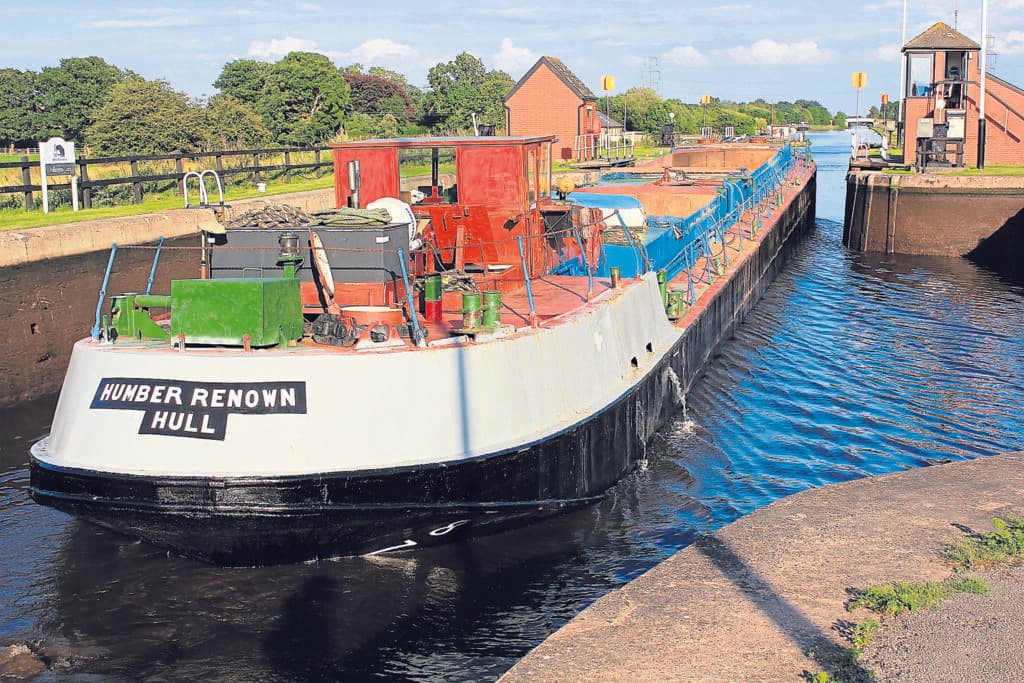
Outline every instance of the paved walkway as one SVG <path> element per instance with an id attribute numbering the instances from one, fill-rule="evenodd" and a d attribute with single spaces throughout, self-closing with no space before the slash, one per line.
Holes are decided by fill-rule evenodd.
<path id="1" fill-rule="evenodd" d="M 952 570 L 937 559 L 945 543 L 965 533 L 964 529 L 990 531 L 992 516 L 1024 512 L 1024 452 L 923 468 L 806 491 L 784 499 L 735 522 L 694 544 L 619 590 L 602 598 L 541 644 L 506 674 L 501 681 L 799 681 L 803 675 L 831 669 L 829 662 L 840 660 L 849 644 L 838 632 L 844 622 L 863 621 L 868 613 L 849 614 L 844 608 L 850 590 L 897 580 L 934 580 L 948 577 Z"/>

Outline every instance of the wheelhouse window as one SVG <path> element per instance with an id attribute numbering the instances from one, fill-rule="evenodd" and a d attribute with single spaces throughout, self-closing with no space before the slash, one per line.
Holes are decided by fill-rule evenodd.
<path id="1" fill-rule="evenodd" d="M 536 203 L 538 194 L 537 189 L 537 150 L 534 148 L 530 148 L 527 157 L 528 200 L 532 207 Z"/>
<path id="2" fill-rule="evenodd" d="M 909 65 L 906 97 L 930 97 L 933 93 L 933 53 L 916 55 L 912 53 L 909 57 Z"/>
<path id="3" fill-rule="evenodd" d="M 398 150 L 399 172 L 399 186 L 403 200 L 411 204 L 430 204 L 455 203 L 459 200 L 456 176 L 455 148 L 448 146 L 436 146 L 438 147 L 404 148 Z"/>
<path id="4" fill-rule="evenodd" d="M 540 150 L 539 173 L 539 190 L 541 198 L 548 198 L 551 194 L 551 149 L 552 145 L 549 141 L 541 145 Z"/>

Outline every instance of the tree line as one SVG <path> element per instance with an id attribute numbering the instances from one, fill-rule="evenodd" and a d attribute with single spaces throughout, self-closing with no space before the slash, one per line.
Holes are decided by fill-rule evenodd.
<path id="1" fill-rule="evenodd" d="M 763 99 L 740 103 L 712 98 L 709 105 L 689 104 L 675 98 L 663 99 L 654 89 L 638 87 L 627 90 L 622 94 L 600 99 L 597 105 L 599 109 L 625 125 L 627 130 L 643 131 L 651 135 L 659 135 L 666 124 L 672 124 L 675 132 L 695 135 L 706 125 L 720 133 L 728 126 L 734 127 L 736 135 L 753 135 L 771 125 L 787 125 L 805 122 L 813 126 L 823 127 L 832 125 L 845 126 L 845 116 L 840 111 L 834 116 L 819 102 L 801 99 L 794 102 L 783 101 L 769 102 Z"/>
<path id="2" fill-rule="evenodd" d="M 149 80 L 94 56 L 61 59 L 59 65 L 38 70 L 0 69 L 0 148 L 35 146 L 37 142 L 56 135 L 87 145 L 91 155 L 156 154 L 177 150 L 190 151 L 255 148 L 274 144 L 300 147 L 345 139 L 471 133 L 474 121 L 504 130 L 505 114 L 503 99 L 515 84 L 506 72 L 488 69 L 480 59 L 466 52 L 429 69 L 427 88 L 417 88 L 398 72 L 355 64 L 340 68 L 322 54 L 294 51 L 274 63 L 242 58 L 226 63 L 213 83 L 220 92 L 208 98 L 192 98 L 162 80 Z M 676 132 L 697 133 L 704 121 L 705 107 L 662 98 L 652 89 L 634 88 L 598 103 L 629 128 L 658 135 L 673 112 Z M 707 109 L 708 126 L 734 126 L 738 134 L 753 133 L 772 121 L 772 105 L 760 99 L 748 104 L 715 100 Z M 834 119 L 820 103 L 800 100 L 774 103 L 774 122 L 828 125 Z"/>

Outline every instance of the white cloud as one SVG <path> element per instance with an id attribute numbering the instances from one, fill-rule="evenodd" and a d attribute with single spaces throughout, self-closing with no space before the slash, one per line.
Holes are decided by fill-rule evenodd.
<path id="1" fill-rule="evenodd" d="M 399 43 L 386 38 L 375 38 L 365 42 L 345 53 L 345 57 L 351 61 L 371 65 L 378 65 L 381 59 L 408 58 L 414 58 L 418 55 L 418 51 L 410 45 Z"/>
<path id="2" fill-rule="evenodd" d="M 506 8 L 481 8 L 477 9 L 478 13 L 484 15 L 515 19 L 523 19 L 537 17 L 540 13 L 536 7 L 508 7 Z"/>
<path id="3" fill-rule="evenodd" d="M 877 47 L 872 53 L 875 59 L 888 62 L 897 61 L 900 57 L 902 45 L 898 42 L 888 43 Z"/>
<path id="4" fill-rule="evenodd" d="M 330 52 L 320 49 L 315 41 L 289 36 L 281 39 L 272 39 L 265 41 L 253 41 L 248 45 L 248 56 L 270 60 L 282 57 L 295 51 L 320 53 L 332 56 Z"/>
<path id="5" fill-rule="evenodd" d="M 998 50 L 1004 54 L 1017 54 L 1024 53 L 1024 31 L 1018 30 L 1011 30 L 1002 38 L 997 38 L 996 42 Z"/>
<path id="6" fill-rule="evenodd" d="M 685 66 L 704 65 L 708 64 L 709 60 L 698 50 L 692 46 L 676 46 L 662 54 L 662 58 L 666 63 Z"/>
<path id="7" fill-rule="evenodd" d="M 81 24 L 81 28 L 94 29 L 123 29 L 156 28 L 192 26 L 198 23 L 196 19 L 189 17 L 168 15 L 159 17 L 140 19 L 117 19 L 88 21 Z"/>
<path id="8" fill-rule="evenodd" d="M 731 48 L 727 50 L 727 54 L 737 63 L 766 65 L 783 64 L 821 64 L 831 61 L 834 55 L 831 51 L 821 48 L 815 41 L 807 40 L 790 43 L 782 43 L 766 38 L 757 41 L 750 45 Z"/>
<path id="9" fill-rule="evenodd" d="M 492 56 L 497 69 L 511 73 L 523 72 L 537 61 L 538 55 L 528 48 L 518 46 L 509 38 L 503 38 L 500 50 Z"/>

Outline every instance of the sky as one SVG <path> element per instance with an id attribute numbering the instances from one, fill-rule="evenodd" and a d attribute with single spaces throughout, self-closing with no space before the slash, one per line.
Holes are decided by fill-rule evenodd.
<path id="1" fill-rule="evenodd" d="M 851 115 L 858 105 L 850 79 L 854 71 L 867 72 L 867 85 L 860 94 L 861 110 L 878 101 L 884 91 L 896 99 L 904 0 L 884 0 L 846 3 L 806 0 L 714 3 L 671 0 L 511 1 L 351 0 L 347 2 L 179 1 L 171 2 L 0 2 L 3 27 L 0 43 L 0 68 L 38 69 L 57 65 L 60 58 L 96 55 L 150 79 L 165 79 L 175 88 L 197 97 L 217 93 L 212 84 L 227 61 L 244 57 L 274 62 L 292 50 L 322 52 L 339 65 L 381 66 L 405 74 L 414 85 L 426 86 L 428 69 L 465 51 L 518 80 L 542 54 L 558 57 L 599 95 L 602 75 L 615 76 L 615 92 L 653 83 L 661 96 L 693 103 L 705 94 L 732 101 L 810 99 Z M 1024 86 L 1024 0 L 990 0 L 989 36 L 995 52 L 989 71 Z M 908 0 L 907 40 L 941 20 L 980 42 L 982 0 Z"/>

